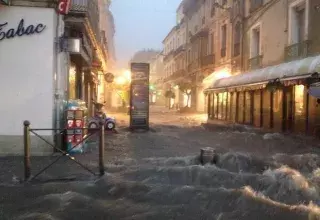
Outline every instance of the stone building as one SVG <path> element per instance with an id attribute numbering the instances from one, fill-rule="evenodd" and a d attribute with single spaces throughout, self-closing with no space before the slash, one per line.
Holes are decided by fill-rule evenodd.
<path id="1" fill-rule="evenodd" d="M 274 131 L 295 132 L 314 134 L 319 130 L 318 126 L 320 118 L 317 99 L 309 94 L 309 90 L 313 83 L 318 82 L 320 68 L 319 43 L 320 29 L 316 23 L 320 19 L 319 1 L 315 0 L 264 1 L 258 0 L 247 0 L 245 3 L 243 16 L 238 19 L 244 21 L 242 31 L 241 74 L 217 80 L 206 90 L 207 95 L 209 120 L 218 119 L 247 124 L 274 130 Z"/>

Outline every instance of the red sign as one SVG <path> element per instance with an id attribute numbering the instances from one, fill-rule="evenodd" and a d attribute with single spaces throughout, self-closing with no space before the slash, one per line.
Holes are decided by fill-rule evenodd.
<path id="1" fill-rule="evenodd" d="M 59 14 L 64 14 L 62 15 L 68 14 L 70 6 L 70 1 L 72 0 L 59 0 L 58 6 L 58 10 L 57 8 Z"/>

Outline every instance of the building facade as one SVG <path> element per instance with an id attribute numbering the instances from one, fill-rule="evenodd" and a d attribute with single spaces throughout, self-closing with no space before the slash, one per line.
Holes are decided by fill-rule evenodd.
<path id="1" fill-rule="evenodd" d="M 187 66 L 186 55 L 187 29 L 187 24 L 185 20 L 185 16 L 183 10 L 183 4 L 181 3 L 176 11 L 176 24 L 171 30 L 168 34 L 163 41 L 163 45 L 164 49 L 163 51 L 164 69 L 165 74 L 163 79 L 160 83 L 164 83 L 164 91 L 171 91 L 175 94 L 173 98 L 167 98 L 167 106 L 171 108 L 172 107 L 187 106 L 186 100 L 183 93 L 178 88 L 181 81 L 186 75 L 186 70 Z"/>
<path id="2" fill-rule="evenodd" d="M 1 83 L 3 106 L 1 119 L 3 124 L 0 129 L 0 154 L 19 154 L 23 152 L 22 124 L 23 120 L 30 120 L 32 128 L 63 128 L 66 105 L 70 99 L 78 99 L 85 100 L 89 109 L 92 110 L 91 100 L 95 95 L 96 87 L 99 82 L 98 75 L 106 71 L 107 61 L 107 55 L 104 49 L 104 42 L 100 36 L 99 19 L 93 16 L 99 16 L 97 1 L 82 1 L 72 0 L 70 12 L 67 16 L 57 15 L 57 2 L 52 0 L 36 1 L 20 1 L 12 0 L 8 6 L 1 5 L 0 10 L 1 29 L 0 34 L 0 66 L 1 72 L 9 74 L 3 76 Z M 52 153 L 52 149 L 37 137 L 31 136 L 32 155 L 40 155 Z M 40 134 L 47 140 L 58 143 L 57 132 L 45 131 Z"/>
<path id="3" fill-rule="evenodd" d="M 320 16 L 319 1 L 313 0 L 265 1 L 247 0 L 244 6 L 242 36 L 240 54 L 242 58 L 240 74 L 217 80 L 206 90 L 208 105 L 208 113 L 209 121 L 217 119 L 246 124 L 273 130 L 273 131 L 296 132 L 315 134 L 320 130 L 318 126 L 320 117 L 317 99 L 308 94 L 308 89 L 312 84 L 319 81 L 320 62 L 319 49 L 319 28 L 316 24 Z"/>

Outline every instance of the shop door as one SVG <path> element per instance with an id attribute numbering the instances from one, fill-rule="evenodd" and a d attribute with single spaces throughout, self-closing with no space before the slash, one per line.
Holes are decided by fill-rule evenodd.
<path id="1" fill-rule="evenodd" d="M 291 87 L 286 87 L 284 90 L 283 99 L 284 97 L 283 108 L 283 131 L 291 132 L 293 129 L 293 87 L 289 86 Z"/>

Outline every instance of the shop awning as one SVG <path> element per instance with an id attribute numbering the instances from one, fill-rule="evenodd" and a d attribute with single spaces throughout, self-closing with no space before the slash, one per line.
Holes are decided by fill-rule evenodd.
<path id="1" fill-rule="evenodd" d="M 303 59 L 289 62 L 256 70 L 230 77 L 217 80 L 213 82 L 212 86 L 206 89 L 205 91 L 216 90 L 238 87 L 263 84 L 267 83 L 272 80 L 279 78 L 281 81 L 294 79 L 305 78 L 316 72 L 320 72 L 320 55 L 318 56 L 310 57 Z"/>

